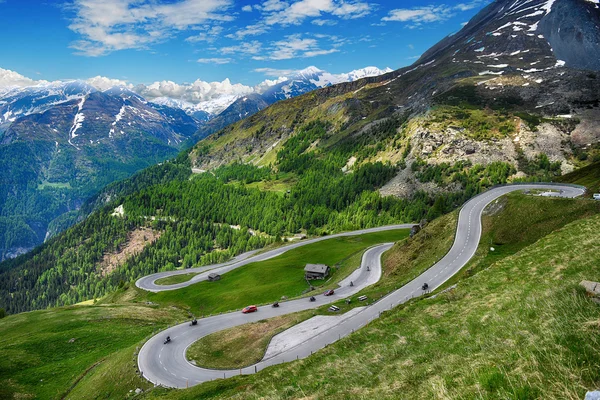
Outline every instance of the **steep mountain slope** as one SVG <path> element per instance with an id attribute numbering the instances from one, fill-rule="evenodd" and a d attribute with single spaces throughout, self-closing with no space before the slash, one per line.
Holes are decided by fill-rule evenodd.
<path id="1" fill-rule="evenodd" d="M 416 177 L 427 164 L 466 162 L 486 165 L 493 162 L 507 162 L 516 168 L 518 178 L 533 174 L 540 157 L 558 165 L 566 173 L 587 159 L 596 157 L 600 122 L 599 96 L 600 82 L 598 74 L 581 68 L 597 68 L 597 47 L 600 42 L 599 10 L 595 3 L 585 0 L 498 0 L 485 8 L 459 32 L 446 38 L 429 50 L 412 66 L 380 76 L 337 85 L 279 103 L 200 142 L 190 156 L 197 167 L 208 170 L 237 158 L 263 166 L 271 163 L 285 141 L 294 136 L 297 127 L 309 121 L 321 120 L 331 122 L 328 138 L 315 143 L 312 148 L 330 149 L 344 148 L 353 165 L 375 160 L 383 160 L 410 166 L 417 161 L 414 168 L 405 168 L 383 191 L 387 194 L 410 195 L 417 189 L 440 190 L 434 182 L 420 182 Z M 394 120 L 397 128 L 386 133 L 379 132 L 376 123 Z M 558 50 L 560 43 L 568 44 L 569 54 Z M 556 52 L 548 41 L 558 44 Z"/>
<path id="2" fill-rule="evenodd" d="M 190 140 L 192 144 L 229 125 L 245 118 L 281 100 L 293 98 L 320 88 L 327 87 L 343 82 L 352 82 L 367 77 L 377 76 L 393 71 L 388 68 L 382 70 L 376 67 L 369 67 L 340 74 L 332 74 L 312 66 L 297 72 L 289 78 L 258 92 L 241 97 L 236 100 L 226 109 L 201 127 L 197 133 Z"/>
<path id="3" fill-rule="evenodd" d="M 17 255 L 41 243 L 50 235 L 63 229 L 75 215 L 66 213 L 77 210 L 88 197 L 109 183 L 126 177 L 138 170 L 177 154 L 184 140 L 197 130 L 200 123 L 179 109 L 148 103 L 138 95 L 123 88 L 114 88 L 103 92 L 81 82 L 70 82 L 63 84 L 52 84 L 10 91 L 0 103 L 3 129 L 0 133 L 0 174 L 3 184 L 0 189 L 0 259 Z"/>
<path id="4" fill-rule="evenodd" d="M 596 29 L 596 5 L 583 0 L 558 0 L 554 2 L 501 0 L 489 5 L 460 32 L 443 40 L 412 66 L 380 76 L 329 86 L 273 105 L 206 138 L 172 162 L 151 168 L 126 183 L 113 185 L 92 202 L 101 211 L 27 255 L 0 265 L 0 305 L 13 312 L 66 304 L 100 296 L 143 274 L 216 262 L 298 232 L 318 235 L 335 231 L 436 218 L 487 187 L 520 179 L 550 179 L 598 157 L 600 80 L 596 72 L 571 68 L 566 61 L 558 60 L 544 36 L 536 30 L 562 1 L 573 2 L 570 11 L 589 10 L 581 24 Z M 161 237 L 107 273 L 102 267 L 103 255 L 119 253 L 134 233 L 144 229 L 157 230 Z M 73 152 L 84 143 L 86 103 L 81 105 L 84 122 L 78 127 L 81 102 L 72 103 L 65 147 Z M 232 108 L 233 116 L 248 110 L 241 103 Z M 192 176 L 191 166 L 212 172 Z"/>

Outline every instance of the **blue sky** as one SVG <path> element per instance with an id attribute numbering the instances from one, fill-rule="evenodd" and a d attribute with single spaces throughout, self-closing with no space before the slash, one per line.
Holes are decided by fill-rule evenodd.
<path id="1" fill-rule="evenodd" d="M 83 79 L 98 75 L 127 81 L 135 84 L 166 80 L 181 82 L 230 80 L 250 85 L 312 65 L 333 73 L 346 72 L 367 66 L 398 68 L 412 63 L 419 55 L 446 35 L 456 31 L 486 4 L 488 0 L 410 0 L 404 1 L 376 0 L 76 0 L 69 1 L 41 0 L 0 0 L 0 30 L 2 37 L 0 66 L 37 80 Z"/>

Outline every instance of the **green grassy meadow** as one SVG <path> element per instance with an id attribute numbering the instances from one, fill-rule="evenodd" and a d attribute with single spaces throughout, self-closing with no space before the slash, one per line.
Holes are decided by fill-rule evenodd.
<path id="1" fill-rule="evenodd" d="M 129 390 L 139 387 L 145 389 L 153 385 L 137 376 L 135 371 L 134 352 L 137 346 L 141 346 L 146 337 L 183 317 L 180 312 L 136 305 L 122 306 L 75 306 L 17 314 L 0 320 L 0 398 L 38 399 L 83 398 L 124 398 Z"/>
<path id="2" fill-rule="evenodd" d="M 270 260 L 252 263 L 223 275 L 221 280 L 214 282 L 203 281 L 178 290 L 156 293 L 138 292 L 138 300 L 145 300 L 160 304 L 162 306 L 171 305 L 185 309 L 198 316 L 240 309 L 249 304 L 264 304 L 274 302 L 284 296 L 291 298 L 299 296 L 308 289 L 303 270 L 307 263 L 323 263 L 332 267 L 332 273 L 329 280 L 310 282 L 321 290 L 327 287 L 335 287 L 335 283 L 347 276 L 360 265 L 360 257 L 366 248 L 379 243 L 400 241 L 408 236 L 409 230 L 396 230 L 394 231 L 380 232 L 357 236 L 336 238 L 297 248 Z"/>
<path id="3" fill-rule="evenodd" d="M 142 398 L 257 398 L 276 399 L 303 398 L 470 398 L 571 399 L 582 398 L 585 390 L 600 387 L 600 363 L 596 353 L 600 345 L 600 308 L 576 286 L 581 279 L 600 281 L 598 240 L 600 203 L 589 200 L 561 200 L 514 194 L 501 198 L 484 215 L 482 242 L 474 259 L 453 281 L 458 287 L 432 299 L 420 299 L 393 310 L 361 330 L 305 360 L 273 367 L 255 375 L 207 383 L 188 390 L 151 389 L 153 385 L 136 375 L 135 352 L 151 334 L 189 317 L 188 310 L 198 315 L 237 309 L 251 303 L 269 303 L 283 296 L 296 296 L 306 289 L 302 271 L 306 261 L 340 266 L 320 290 L 330 286 L 356 268 L 365 249 L 376 243 L 398 241 L 385 256 L 383 281 L 364 291 L 373 300 L 408 281 L 442 257 L 452 244 L 457 212 L 436 219 L 412 239 L 407 238 L 407 231 L 392 231 L 354 237 L 332 239 L 300 248 L 268 261 L 251 264 L 224 275 L 218 283 L 201 282 L 186 289 L 152 295 L 127 286 L 92 305 L 81 305 L 19 314 L 0 319 L 0 398 L 82 399 L 131 398 L 136 387 L 148 391 Z M 205 342 L 204 361 L 220 353 L 225 361 L 243 364 L 260 356 L 272 335 L 287 326 L 266 321 L 253 329 L 257 343 L 242 357 L 227 357 L 246 340 L 238 334 L 221 336 L 222 349 Z"/>

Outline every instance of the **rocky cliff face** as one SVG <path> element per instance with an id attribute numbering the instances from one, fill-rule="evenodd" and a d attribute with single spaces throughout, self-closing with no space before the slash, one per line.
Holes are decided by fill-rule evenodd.
<path id="1" fill-rule="evenodd" d="M 566 65 L 572 68 L 591 70 L 600 70 L 600 8 L 597 2 L 592 1 L 560 0 L 553 4 L 552 11 L 540 21 L 538 31 L 548 40 L 553 52 L 558 59 L 565 61 Z"/>

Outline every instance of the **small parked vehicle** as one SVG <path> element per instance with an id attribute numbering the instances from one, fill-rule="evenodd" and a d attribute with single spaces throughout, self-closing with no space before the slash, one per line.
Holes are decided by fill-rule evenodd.
<path id="1" fill-rule="evenodd" d="M 316 301 L 316 299 L 313 295 L 312 297 L 311 295 L 310 300 L 312 302 Z"/>
<path id="2" fill-rule="evenodd" d="M 165 345 L 171 341 L 171 340 L 170 336 L 167 336 L 165 341 L 164 342 Z"/>
<path id="3" fill-rule="evenodd" d="M 334 294 L 334 290 L 332 289 L 330 289 L 324 292 L 325 297 L 326 296 L 330 296 Z"/>
<path id="4" fill-rule="evenodd" d="M 424 283 L 422 286 L 422 290 L 424 291 L 428 290 L 429 287 L 427 283 Z"/>
<path id="5" fill-rule="evenodd" d="M 190 326 L 194 326 L 197 325 L 198 322 L 195 318 L 191 321 Z"/>
<path id="6" fill-rule="evenodd" d="M 248 306 L 243 309 L 242 312 L 243 313 L 245 314 L 254 312 L 258 311 L 258 309 L 256 305 L 250 305 L 252 306 Z"/>
<path id="7" fill-rule="evenodd" d="M 593 199 L 596 200 L 600 200 L 600 193 L 594 193 L 593 195 Z"/>
<path id="8" fill-rule="evenodd" d="M 279 303 L 277 302 L 276 302 L 272 304 L 272 307 L 277 308 L 279 307 Z"/>

